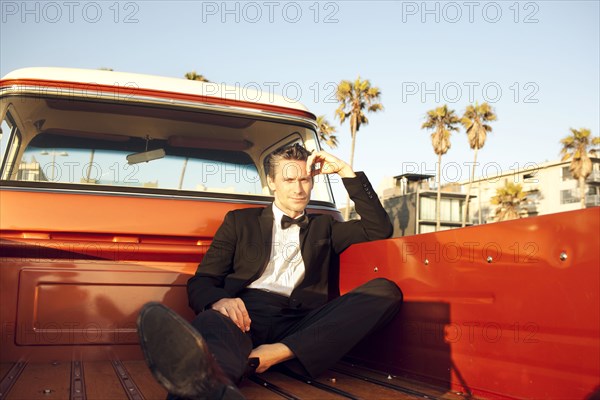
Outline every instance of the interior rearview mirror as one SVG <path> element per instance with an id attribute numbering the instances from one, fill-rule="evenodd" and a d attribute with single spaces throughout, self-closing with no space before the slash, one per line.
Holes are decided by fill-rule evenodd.
<path id="1" fill-rule="evenodd" d="M 126 156 L 129 165 L 144 162 L 146 162 L 162 158 L 164 158 L 166 154 L 165 150 L 161 148 L 162 149 L 157 149 L 143 152 L 130 154 Z"/>

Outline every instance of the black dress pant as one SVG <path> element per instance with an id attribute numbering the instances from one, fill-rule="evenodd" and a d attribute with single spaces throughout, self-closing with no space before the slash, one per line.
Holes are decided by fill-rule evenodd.
<path id="1" fill-rule="evenodd" d="M 331 367 L 369 333 L 389 322 L 398 311 L 402 302 L 402 293 L 396 284 L 386 279 L 380 278 L 368 282 L 312 311 L 300 311 L 288 308 L 289 300 L 284 296 L 260 290 L 247 289 L 239 295 L 244 302 L 251 318 L 251 331 L 245 334 L 227 317 L 216 311 L 210 309 L 199 314 L 191 324 L 200 332 L 225 374 L 235 383 L 240 381 L 246 369 L 249 354 L 253 348 L 263 344 L 281 342 L 290 348 L 297 358 L 284 363 L 295 369 L 301 367 L 303 372 L 314 378 Z"/>

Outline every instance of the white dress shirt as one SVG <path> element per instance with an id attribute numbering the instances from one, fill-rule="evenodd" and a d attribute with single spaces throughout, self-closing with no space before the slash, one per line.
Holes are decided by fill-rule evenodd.
<path id="1" fill-rule="evenodd" d="M 281 210 L 273 203 L 273 207 L 274 221 L 272 231 L 272 239 L 270 258 L 268 263 L 262 275 L 255 281 L 250 284 L 247 288 L 259 289 L 280 294 L 289 297 L 296 286 L 304 279 L 305 267 L 302 257 L 300 246 L 300 227 L 295 224 L 284 230 L 281 227 L 281 219 L 285 213 Z"/>

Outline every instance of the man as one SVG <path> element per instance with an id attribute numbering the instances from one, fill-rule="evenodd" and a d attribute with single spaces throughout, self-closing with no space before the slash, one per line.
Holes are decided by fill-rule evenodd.
<path id="1" fill-rule="evenodd" d="M 269 157 L 267 182 L 274 195 L 274 203 L 266 208 L 253 208 L 231 211 L 225 217 L 195 275 L 188 282 L 189 305 L 198 314 L 191 326 L 164 306 L 152 303 L 144 307 L 138 320 L 142 348 L 155 377 L 174 395 L 187 398 L 243 399 L 233 384 L 239 382 L 245 374 L 255 372 L 260 373 L 278 364 L 314 377 L 329 368 L 369 333 L 387 323 L 398 312 L 403 296 L 395 283 L 385 279 L 375 279 L 339 297 L 339 254 L 353 243 L 388 238 L 392 232 L 391 223 L 365 175 L 360 172 L 355 173 L 348 164 L 323 151 L 311 154 L 300 145 L 295 144 L 277 151 Z M 341 177 L 361 219 L 344 222 L 335 221 L 331 215 L 307 215 L 305 209 L 309 201 L 315 174 L 335 174 Z"/>

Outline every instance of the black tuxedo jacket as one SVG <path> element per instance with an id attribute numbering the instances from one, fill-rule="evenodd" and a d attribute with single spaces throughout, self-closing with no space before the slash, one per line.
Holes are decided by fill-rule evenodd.
<path id="1" fill-rule="evenodd" d="M 308 227 L 300 230 L 300 245 L 305 268 L 305 277 L 293 291 L 290 297 L 290 308 L 299 309 L 313 309 L 324 304 L 330 299 L 339 295 L 339 254 L 348 247 L 355 243 L 387 238 L 392 235 L 393 228 L 388 217 L 365 174 L 358 171 L 355 178 L 344 178 L 343 182 L 361 219 L 344 222 L 337 221 L 330 215 L 308 215 L 309 221 Z M 216 233 L 210 247 L 199 266 L 196 273 L 188 282 L 188 293 L 190 306 L 197 314 L 222 298 L 235 298 L 246 287 L 263 273 L 270 258 L 273 217 L 272 206 L 264 208 L 252 208 L 236 210 L 228 212 L 222 224 Z"/>

